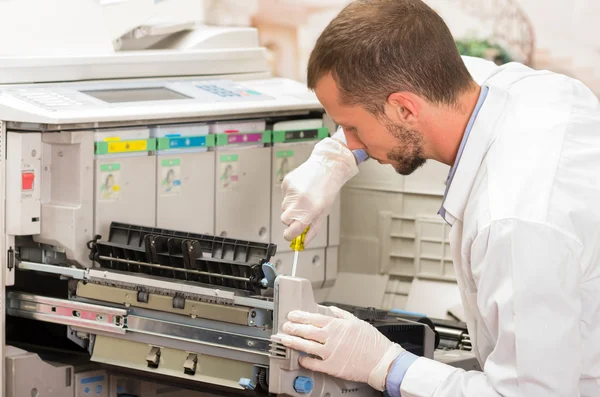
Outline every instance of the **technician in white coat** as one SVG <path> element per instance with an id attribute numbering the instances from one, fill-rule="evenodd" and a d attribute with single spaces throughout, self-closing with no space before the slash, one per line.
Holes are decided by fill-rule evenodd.
<path id="1" fill-rule="evenodd" d="M 429 158 L 451 166 L 440 215 L 452 226 L 450 238 L 455 270 L 474 350 L 484 372 L 469 372 L 411 354 L 378 333 L 373 327 L 338 309 L 338 318 L 293 311 L 284 327 L 283 344 L 323 358 L 302 357 L 301 366 L 349 380 L 365 382 L 393 397 L 433 396 L 440 397 L 596 397 L 600 396 L 600 107 L 598 99 L 578 80 L 512 63 L 501 67 L 482 61 L 471 60 L 475 69 L 466 68 L 442 19 L 420 0 L 386 0 L 351 3 L 332 21 L 317 41 L 308 65 L 308 82 L 332 119 L 344 129 L 316 146 L 309 160 L 285 177 L 282 221 L 288 226 L 284 237 L 291 239 L 312 223 L 313 237 L 343 185 L 359 171 L 357 165 L 367 157 L 392 166 L 401 174 L 409 175 Z"/>

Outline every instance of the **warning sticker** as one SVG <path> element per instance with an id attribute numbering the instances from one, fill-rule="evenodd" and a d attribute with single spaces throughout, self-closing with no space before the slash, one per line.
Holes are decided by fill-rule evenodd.
<path id="1" fill-rule="evenodd" d="M 99 176 L 97 179 L 98 187 L 98 199 L 101 201 L 117 201 L 120 197 L 120 164 L 116 163 L 110 164 L 100 164 Z"/>
<path id="2" fill-rule="evenodd" d="M 282 151 L 276 151 L 276 161 L 275 168 L 276 166 L 275 180 L 276 186 L 280 186 L 282 183 L 286 175 L 294 169 L 294 152 L 290 150 L 286 150 Z"/>
<path id="3" fill-rule="evenodd" d="M 181 159 L 166 159 L 161 161 L 161 179 L 160 186 L 161 196 L 181 195 L 181 181 Z"/>
<path id="4" fill-rule="evenodd" d="M 221 190 L 230 190 L 234 189 L 237 185 L 239 181 L 239 170 L 238 155 L 220 155 L 220 165 L 219 170 L 220 174 L 219 181 L 219 186 Z"/>

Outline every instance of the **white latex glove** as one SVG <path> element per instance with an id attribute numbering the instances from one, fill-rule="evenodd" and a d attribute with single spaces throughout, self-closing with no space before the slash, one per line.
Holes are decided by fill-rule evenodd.
<path id="1" fill-rule="evenodd" d="M 282 329 L 285 334 L 279 335 L 284 346 L 322 358 L 300 357 L 300 364 L 310 370 L 325 373 L 338 378 L 361 383 L 367 383 L 373 388 L 379 391 L 383 391 L 390 366 L 399 355 L 405 351 L 401 346 L 392 342 L 370 324 L 357 318 L 350 313 L 335 307 L 329 307 L 337 318 L 314 313 L 295 311 L 289 313 L 288 317 L 289 321 L 284 324 Z"/>
<path id="2" fill-rule="evenodd" d="M 307 245 L 317 233 L 331 210 L 333 203 L 344 184 L 359 172 L 353 152 L 339 141 L 332 138 L 326 138 L 316 144 L 309 159 L 291 172 L 287 174 L 282 183 L 282 189 L 283 199 L 281 220 L 287 227 L 284 232 L 284 238 L 289 241 L 300 235 L 307 226 L 312 225 L 304 240 Z"/>

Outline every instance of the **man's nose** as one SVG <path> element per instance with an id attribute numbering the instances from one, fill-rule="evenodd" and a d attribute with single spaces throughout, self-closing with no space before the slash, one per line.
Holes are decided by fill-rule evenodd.
<path id="1" fill-rule="evenodd" d="M 344 131 L 344 134 L 346 138 L 348 148 L 352 150 L 361 149 L 366 149 L 366 145 L 359 139 L 355 133 L 351 132 Z"/>

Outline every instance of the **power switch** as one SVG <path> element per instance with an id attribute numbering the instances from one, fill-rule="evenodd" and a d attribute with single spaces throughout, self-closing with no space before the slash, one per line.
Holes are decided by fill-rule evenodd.
<path id="1" fill-rule="evenodd" d="M 34 190 L 33 189 L 34 177 L 34 173 L 30 171 L 26 171 L 22 172 L 22 191 Z"/>

